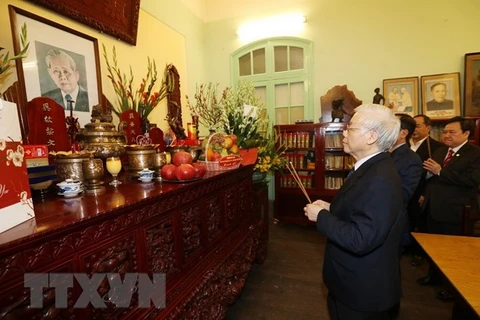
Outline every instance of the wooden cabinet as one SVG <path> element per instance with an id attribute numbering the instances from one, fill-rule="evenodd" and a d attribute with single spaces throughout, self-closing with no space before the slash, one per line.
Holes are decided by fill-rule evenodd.
<path id="1" fill-rule="evenodd" d="M 349 171 L 353 168 L 353 158 L 343 152 L 342 135 L 346 123 L 319 123 L 317 124 L 285 125 L 275 126 L 275 130 L 281 134 L 280 142 L 287 146 L 286 156 L 296 169 L 301 181 L 309 195 L 311 200 L 321 199 L 330 202 L 338 189 L 340 188 Z M 305 197 L 290 172 L 276 173 L 275 184 L 275 208 L 274 215 L 275 219 L 289 223 L 302 224 L 309 224 L 308 220 L 304 215 L 303 208 L 308 201 Z"/>
<path id="2" fill-rule="evenodd" d="M 64 198 L 55 197 L 35 202 L 36 217 L 0 235 L 0 282 L 0 312 L 2 318 L 15 319 L 138 319 L 143 318 L 180 319 L 220 319 L 225 317 L 227 308 L 241 292 L 253 261 L 261 262 L 265 259 L 268 231 L 265 225 L 266 220 L 253 208 L 252 165 L 227 172 L 208 172 L 205 179 L 187 184 L 154 183 L 144 184 L 124 179 L 122 185 L 115 189 L 108 187 L 104 194 Z M 157 308 L 152 304 L 150 308 L 138 307 L 139 296 L 133 293 L 130 308 L 118 308 L 109 301 L 105 301 L 106 307 L 94 309 L 90 304 L 85 308 L 74 307 L 83 291 L 76 282 L 68 289 L 66 308 L 55 308 L 55 289 L 44 287 L 42 308 L 30 308 L 30 290 L 23 285 L 25 273 L 72 273 L 88 275 L 111 273 L 123 275 L 127 273 L 151 274 L 166 274 L 166 308 Z M 109 282 L 104 278 L 96 289 L 102 298 L 110 289 Z"/>

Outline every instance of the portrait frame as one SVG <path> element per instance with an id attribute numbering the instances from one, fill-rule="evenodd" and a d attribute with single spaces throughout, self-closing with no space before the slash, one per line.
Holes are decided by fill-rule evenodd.
<path id="1" fill-rule="evenodd" d="M 44 7 L 69 18 L 107 34 L 132 45 L 136 45 L 140 6 L 140 0 L 129 0 L 103 1 L 89 1 L 67 0 L 26 0 Z"/>
<path id="2" fill-rule="evenodd" d="M 88 95 L 88 111 L 73 111 L 73 116 L 79 120 L 80 126 L 89 123 L 92 106 L 100 104 L 102 94 L 98 40 L 93 37 L 67 27 L 9 4 L 9 11 L 15 55 L 21 51 L 20 43 L 21 26 L 25 23 L 27 27 L 29 47 L 26 57 L 22 60 L 16 60 L 16 65 L 18 80 L 25 96 L 27 102 L 36 97 L 42 96 L 42 86 L 46 88 L 55 84 L 49 75 L 44 57 L 38 48 L 43 47 L 43 54 L 49 48 L 62 50 L 75 57 L 82 57 L 80 61 L 76 61 L 80 76 L 79 84 L 85 83 L 85 89 Z M 66 110 L 66 116 L 71 115 Z"/>
<path id="3" fill-rule="evenodd" d="M 465 54 L 465 61 L 464 84 L 464 116 L 476 116 L 480 115 L 480 51 L 475 53 L 469 53 Z"/>
<path id="4" fill-rule="evenodd" d="M 422 113 L 432 119 L 450 118 L 456 116 L 460 116 L 461 112 L 460 83 L 460 72 L 453 72 L 455 73 L 450 73 L 427 75 L 421 76 L 422 108 Z M 435 92 L 439 92 L 442 101 L 440 103 L 434 96 Z M 436 91 L 435 88 L 439 88 Z"/>
<path id="5" fill-rule="evenodd" d="M 392 109 L 396 113 L 402 113 L 414 116 L 419 114 L 418 96 L 419 90 L 419 80 L 418 76 L 411 76 L 413 77 L 392 78 L 383 80 L 383 84 L 384 104 Z"/>

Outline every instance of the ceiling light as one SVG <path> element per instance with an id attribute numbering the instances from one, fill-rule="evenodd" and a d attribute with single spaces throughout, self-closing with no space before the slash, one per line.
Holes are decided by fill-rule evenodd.
<path id="1" fill-rule="evenodd" d="M 277 36 L 297 36 L 302 32 L 304 23 L 306 22 L 305 16 L 298 14 L 289 14 L 287 15 L 277 16 L 265 19 L 253 21 L 250 21 L 240 26 L 237 30 L 237 34 L 243 42 L 248 42 L 259 39 Z"/>

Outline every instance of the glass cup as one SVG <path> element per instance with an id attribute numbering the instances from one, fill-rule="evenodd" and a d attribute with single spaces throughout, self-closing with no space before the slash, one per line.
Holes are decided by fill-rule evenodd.
<path id="1" fill-rule="evenodd" d="M 113 176 L 113 181 L 110 182 L 110 185 L 115 186 L 115 187 L 121 184 L 122 182 L 118 180 L 117 179 L 118 174 L 121 170 L 122 166 L 121 161 L 119 157 L 110 157 L 106 159 L 106 168 L 109 173 Z"/>

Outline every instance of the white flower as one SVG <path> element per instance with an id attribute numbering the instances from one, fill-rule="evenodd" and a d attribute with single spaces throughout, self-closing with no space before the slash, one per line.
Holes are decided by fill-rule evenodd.
<path id="1" fill-rule="evenodd" d="M 23 159 L 24 156 L 24 149 L 22 145 L 17 145 L 17 153 L 19 153 Z"/>
<path id="2" fill-rule="evenodd" d="M 23 155 L 17 152 L 13 152 L 13 158 L 11 159 L 14 165 L 18 167 L 21 167 L 23 163 Z"/>

